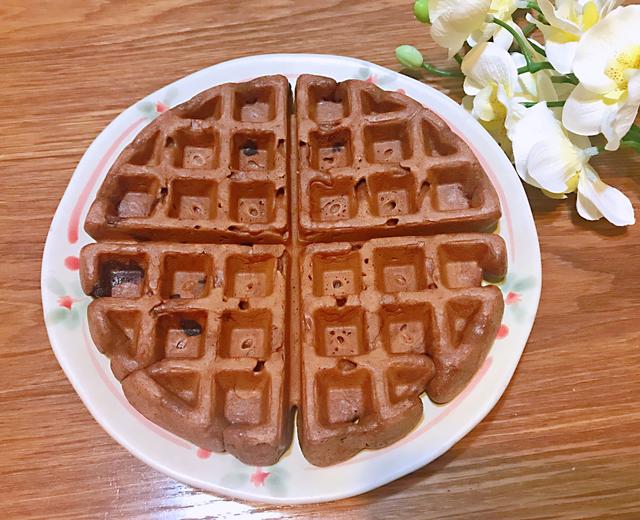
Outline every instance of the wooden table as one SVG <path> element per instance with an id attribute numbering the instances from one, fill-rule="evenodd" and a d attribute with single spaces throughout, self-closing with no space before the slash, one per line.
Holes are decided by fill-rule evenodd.
<path id="1" fill-rule="evenodd" d="M 90 416 L 57 364 L 45 334 L 40 303 L 39 277 L 42 249 L 53 212 L 81 155 L 100 130 L 131 103 L 171 81 L 222 60 L 264 52 L 319 52 L 351 55 L 397 69 L 392 50 L 400 43 L 418 44 L 435 64 L 445 65 L 444 53 L 433 46 L 424 27 L 412 20 L 410 0 L 320 1 L 269 0 L 198 2 L 193 0 L 121 1 L 95 0 L 3 0 L 0 7 L 0 301 L 0 509 L 7 518 L 205 518 L 550 518 L 640 518 L 640 226 L 619 230 L 604 222 L 588 223 L 576 217 L 574 197 L 559 203 L 527 188 L 538 226 L 543 259 L 544 287 L 538 318 L 519 368 L 500 403 L 480 425 L 445 455 L 419 471 L 363 496 L 326 505 L 299 507 L 276 507 L 241 503 L 194 490 L 146 467 L 113 441 Z M 594 161 L 605 180 L 625 191 L 640 210 L 640 157 L 623 151 Z M 462 94 L 457 80 L 427 80 L 458 100 Z"/>

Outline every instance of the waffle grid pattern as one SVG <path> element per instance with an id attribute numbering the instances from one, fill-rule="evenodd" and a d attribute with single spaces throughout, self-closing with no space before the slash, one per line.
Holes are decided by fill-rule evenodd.
<path id="1" fill-rule="evenodd" d="M 175 431 L 177 424 L 181 434 L 203 447 L 217 451 L 227 450 L 242 459 L 248 442 L 256 436 L 269 446 L 253 457 L 264 463 L 279 457 L 290 441 L 286 423 L 288 394 L 285 372 L 287 336 L 286 286 L 288 278 L 288 258 L 284 246 L 216 246 L 165 244 L 125 244 L 95 243 L 84 248 L 82 258 L 84 292 L 102 296 L 91 303 L 89 311 L 93 325 L 92 334 L 99 348 L 107 346 L 113 372 L 122 382 L 126 396 L 142 413 Z M 238 442 L 232 433 L 240 433 Z"/>
<path id="2" fill-rule="evenodd" d="M 307 241 L 362 240 L 363 235 L 369 238 L 384 236 L 431 234 L 435 232 L 482 231 L 494 224 L 500 213 L 499 202 L 490 182 L 467 145 L 447 127 L 440 118 L 411 99 L 396 93 L 384 92 L 370 83 L 359 81 L 346 81 L 339 84 L 331 79 L 304 75 L 299 78 L 296 89 L 298 103 L 297 124 L 299 145 L 298 166 L 300 177 L 298 204 L 301 236 Z"/>
<path id="3" fill-rule="evenodd" d="M 306 457 L 314 463 L 327 463 L 327 453 L 334 455 L 333 463 L 353 455 L 366 447 L 385 444 L 400 436 L 420 418 L 422 407 L 418 397 L 426 389 L 430 399 L 446 403 L 464 387 L 491 345 L 497 329 L 492 317 L 502 312 L 503 301 L 498 287 L 481 287 L 483 278 L 498 278 L 504 275 L 506 254 L 503 241 L 495 235 L 458 234 L 429 237 L 403 237 L 373 240 L 355 248 L 351 243 L 315 244 L 306 248 L 303 263 L 302 303 L 304 320 L 302 347 L 303 382 L 300 437 Z"/>
<path id="4" fill-rule="evenodd" d="M 158 117 L 122 153 L 107 176 L 88 215 L 84 228 L 99 242 L 85 247 L 80 255 L 83 290 L 95 297 L 88 310 L 90 331 L 98 348 L 111 359 L 111 366 L 131 404 L 152 421 L 208 450 L 229 452 L 247 464 L 267 466 L 275 463 L 291 443 L 294 406 L 298 408 L 298 434 L 305 457 L 315 465 L 335 464 L 366 448 L 384 447 L 405 435 L 422 417 L 421 392 L 440 404 L 453 399 L 473 376 L 493 342 L 504 309 L 499 289 L 484 286 L 484 280 L 498 280 L 506 274 L 506 250 L 501 237 L 485 233 L 501 216 L 497 195 L 470 149 L 437 116 L 402 94 L 384 92 L 367 82 L 300 76 L 296 91 L 296 134 L 290 138 L 290 90 L 286 78 L 276 76 L 212 88 Z"/>
<path id="5" fill-rule="evenodd" d="M 126 239 L 130 238 L 198 242 L 243 242 L 282 243 L 288 236 L 287 175 L 288 153 L 287 149 L 289 85 L 285 77 L 261 78 L 246 84 L 228 84 L 205 91 L 191 100 L 163 114 L 141 132 L 132 145 L 126 148 L 111 170 L 89 212 L 85 228 L 96 239 Z"/>

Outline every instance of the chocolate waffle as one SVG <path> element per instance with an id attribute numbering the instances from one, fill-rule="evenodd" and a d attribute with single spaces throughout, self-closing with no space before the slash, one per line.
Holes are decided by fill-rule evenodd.
<path id="1" fill-rule="evenodd" d="M 240 84 L 226 84 L 204 91 L 188 101 L 164 113 L 147 126 L 123 152 L 112 166 L 87 215 L 84 229 L 96 239 L 166 240 L 180 242 L 234 242 L 271 243 L 285 242 L 288 236 L 288 210 L 286 193 L 288 160 L 288 137 L 290 86 L 284 76 L 271 76 Z"/>
<path id="2" fill-rule="evenodd" d="M 291 409 L 289 391 L 287 298 L 288 257 L 284 246 L 205 245 L 166 243 L 120 244 L 104 242 L 85 246 L 81 258 L 82 283 L 84 291 L 97 297 L 88 308 L 91 334 L 98 348 L 111 359 L 112 372 L 121 381 L 126 398 L 144 415 L 156 423 L 204 448 L 214 451 L 228 451 L 248 464 L 268 465 L 274 462 L 289 445 L 291 437 Z"/>
<path id="3" fill-rule="evenodd" d="M 299 189 L 298 194 L 300 234 L 304 241 L 361 240 L 365 237 L 374 237 L 476 231 L 484 231 L 494 226 L 500 216 L 500 205 L 494 189 L 478 161 L 469 148 L 438 116 L 403 94 L 383 91 L 371 83 L 355 80 L 336 83 L 333 79 L 303 74 L 298 80 L 296 90 Z"/>
<path id="4" fill-rule="evenodd" d="M 406 96 L 383 91 L 369 83 L 351 80 L 339 84 L 328 78 L 306 75 L 299 77 L 294 107 L 287 80 L 281 75 L 212 88 L 159 116 L 126 148 L 111 168 L 88 214 L 85 228 L 99 243 L 87 245 L 81 252 L 81 278 L 84 291 L 95 297 L 88 310 L 90 332 L 99 350 L 107 356 L 129 402 L 150 420 L 207 450 L 229 452 L 247 464 L 273 465 L 290 444 L 296 407 L 300 445 L 308 461 L 321 466 L 343 461 L 363 449 L 384 447 L 407 434 L 422 416 L 421 392 L 437 403 L 447 403 L 463 389 L 482 362 L 495 337 L 504 309 L 499 289 L 482 282 L 498 280 L 506 274 L 506 251 L 501 237 L 488 233 L 501 214 L 494 189 L 471 150 L 437 116 Z"/>

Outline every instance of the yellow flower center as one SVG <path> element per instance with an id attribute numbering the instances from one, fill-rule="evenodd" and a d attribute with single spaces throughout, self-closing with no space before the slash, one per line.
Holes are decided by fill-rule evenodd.
<path id="1" fill-rule="evenodd" d="M 498 98 L 498 84 L 495 82 L 491 82 L 492 90 L 490 101 L 491 106 L 495 114 L 495 118 L 502 121 L 506 118 L 507 112 L 506 108 Z M 509 95 L 509 92 L 506 93 Z"/>
<path id="2" fill-rule="evenodd" d="M 557 12 L 560 17 L 574 24 L 580 29 L 579 33 L 570 32 L 556 27 L 552 34 L 551 39 L 559 43 L 564 43 L 579 42 L 581 34 L 586 32 L 598 22 L 601 18 L 600 11 L 597 5 L 594 1 L 589 1 L 583 6 L 581 13 L 576 10 L 577 6 L 575 2 L 568 2 L 563 4 Z"/>
<path id="3" fill-rule="evenodd" d="M 557 11 L 560 16 L 580 27 L 582 32 L 585 32 L 595 25 L 600 19 L 600 11 L 595 1 L 591 0 L 585 4 L 580 12 L 576 9 L 577 5 L 577 2 L 565 2 Z"/>
<path id="4" fill-rule="evenodd" d="M 567 184 L 567 193 L 571 193 L 575 191 L 577 189 L 579 181 L 579 172 L 576 172 L 575 174 L 570 177 L 567 181 L 566 186 Z"/>
<path id="5" fill-rule="evenodd" d="M 598 8 L 595 2 L 591 1 L 584 6 L 582 14 L 582 30 L 586 32 L 598 22 L 600 18 L 600 13 Z"/>
<path id="6" fill-rule="evenodd" d="M 629 80 L 629 76 L 628 71 L 636 69 L 640 69 L 640 45 L 632 45 L 623 51 L 617 54 L 613 60 L 609 64 L 605 71 L 606 76 L 616 83 L 617 89 L 613 92 L 605 97 L 612 99 L 619 99 L 627 93 Z"/>

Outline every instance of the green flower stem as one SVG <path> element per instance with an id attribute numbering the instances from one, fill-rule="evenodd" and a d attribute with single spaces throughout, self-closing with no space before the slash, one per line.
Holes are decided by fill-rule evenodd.
<path id="1" fill-rule="evenodd" d="M 546 51 L 541 47 L 534 41 L 530 40 L 528 40 L 529 43 L 534 50 L 539 54 L 545 57 L 547 56 Z"/>
<path id="2" fill-rule="evenodd" d="M 457 52 L 454 56 L 455 61 L 460 65 L 461 65 L 463 60 L 462 56 L 458 53 Z"/>
<path id="3" fill-rule="evenodd" d="M 567 101 L 563 100 L 561 101 L 550 101 L 546 102 L 546 103 L 549 108 L 552 108 L 563 107 Z M 530 108 L 538 104 L 537 102 L 522 102 L 521 104 L 527 108 Z"/>
<path id="4" fill-rule="evenodd" d="M 628 133 L 623 137 L 621 145 L 633 149 L 640 154 L 640 126 L 633 124 Z"/>
<path id="5" fill-rule="evenodd" d="M 436 67 L 425 62 L 421 65 L 424 69 L 432 74 L 444 77 L 464 77 L 463 73 L 459 71 L 454 71 L 444 70 Z"/>
<path id="6" fill-rule="evenodd" d="M 634 124 L 630 129 L 623 139 L 623 140 L 628 141 L 635 141 L 640 142 L 640 126 Z"/>
<path id="7" fill-rule="evenodd" d="M 551 81 L 552 79 L 552 83 L 559 83 L 557 84 L 566 83 L 576 85 L 578 85 L 579 81 L 575 75 L 573 74 L 566 74 L 568 75 L 556 76 L 552 76 Z"/>
<path id="8" fill-rule="evenodd" d="M 543 17 L 544 17 L 544 14 L 542 10 L 539 6 L 537 2 L 533 1 L 529 1 L 527 4 L 527 8 L 530 9 L 531 9 L 537 12 Z"/>
<path id="9" fill-rule="evenodd" d="M 640 142 L 636 141 L 629 141 L 623 140 L 621 144 L 621 146 L 631 148 L 640 154 Z"/>
<path id="10" fill-rule="evenodd" d="M 532 57 L 530 48 L 527 44 L 529 40 L 526 40 L 513 28 L 505 22 L 497 18 L 493 17 L 493 22 L 508 31 L 514 38 L 514 39 L 518 44 L 525 58 L 527 65 L 518 69 L 518 73 L 521 74 L 529 72 L 533 74 L 545 69 L 553 69 L 553 66 L 547 62 L 535 62 Z"/>
<path id="11" fill-rule="evenodd" d="M 537 28 L 536 24 L 530 23 L 529 23 L 522 28 L 523 32 L 526 37 L 530 36 Z"/>
<path id="12" fill-rule="evenodd" d="M 536 73 L 542 70 L 549 69 L 554 69 L 553 65 L 548 62 L 535 62 L 529 66 L 524 66 L 518 69 L 518 74 L 532 73 Z"/>

